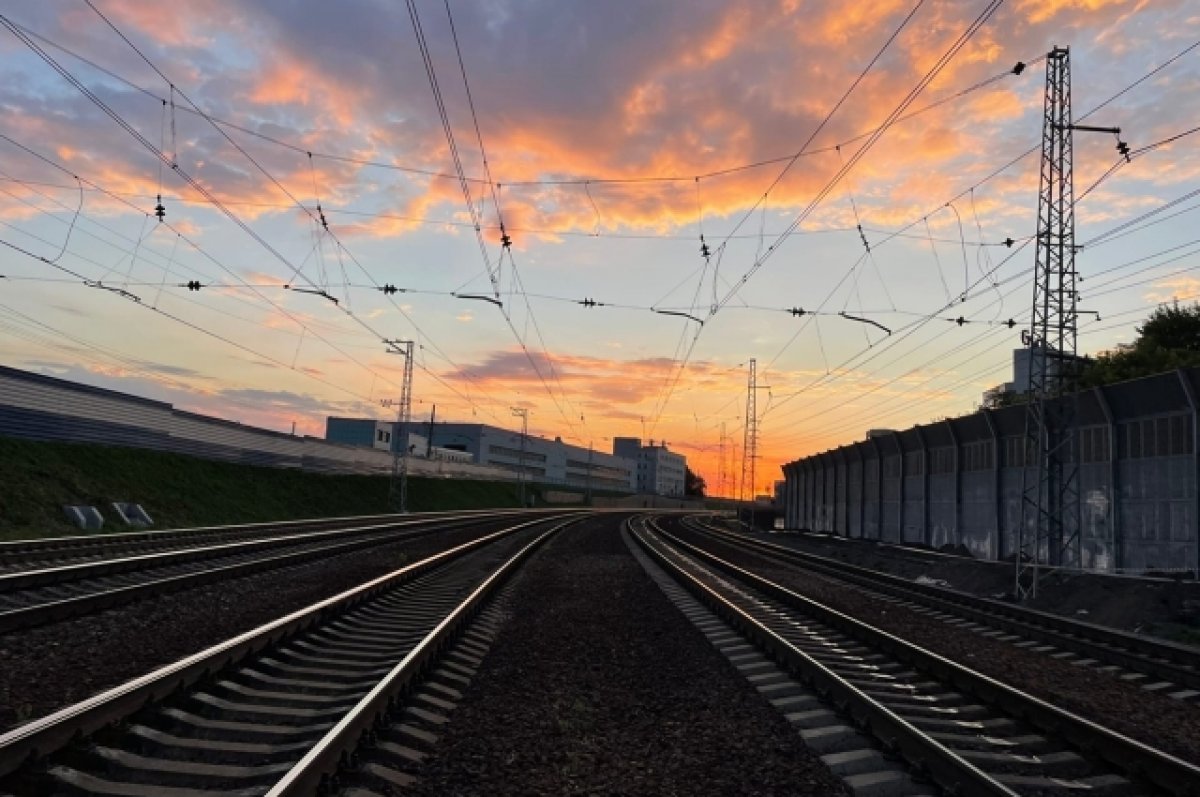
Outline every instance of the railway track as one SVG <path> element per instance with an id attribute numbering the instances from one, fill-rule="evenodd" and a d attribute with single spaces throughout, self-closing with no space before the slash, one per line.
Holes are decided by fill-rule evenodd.
<path id="1" fill-rule="evenodd" d="M 0 795 L 96 793 L 169 797 L 204 794 L 269 795 L 315 794 L 342 767 L 353 762 L 349 754 L 363 742 L 377 746 L 381 741 L 375 731 L 386 719 L 415 713 L 399 699 L 454 639 L 455 635 L 540 543 L 578 517 L 561 515 L 520 522 L 347 591 L 0 736 Z M 426 716 L 440 705 L 438 695 L 424 692 L 425 709 Z"/>
<path id="2" fill-rule="evenodd" d="M 891 602 L 935 620 L 1085 666 L 1108 669 L 1115 676 L 1140 683 L 1142 688 L 1182 700 L 1200 703 L 1200 649 L 1130 633 L 929 584 L 920 584 L 903 578 L 724 530 L 693 517 L 684 520 L 684 528 L 778 563 L 786 563 L 865 590 L 879 600 Z"/>
<path id="3" fill-rule="evenodd" d="M 419 522 L 476 515 L 498 515 L 519 513 L 524 510 L 507 510 L 446 511 L 411 514 L 387 514 L 322 518 L 192 528 L 103 533 L 0 542 L 0 575 L 29 570 L 48 568 L 114 558 L 284 536 L 342 528 L 377 526 L 401 522 Z"/>
<path id="4" fill-rule="evenodd" d="M 855 788 L 887 787 L 895 794 L 930 794 L 929 784 L 953 794 L 1052 795 L 1086 792 L 1105 795 L 1198 794 L 1200 768 L 1052 705 L 763 579 L 642 519 L 630 532 L 643 554 L 658 568 L 668 594 L 682 588 L 705 607 L 683 609 L 747 677 L 798 727 L 806 742 Z M 906 764 L 902 768 L 891 762 L 896 756 Z"/>
<path id="5" fill-rule="evenodd" d="M 85 614 L 150 596 L 255 572 L 294 565 L 309 561 L 488 521 L 489 514 L 471 513 L 464 515 L 449 513 L 415 519 L 392 516 L 383 522 L 364 525 L 347 524 L 345 519 L 317 522 L 318 528 L 290 534 L 276 533 L 253 539 L 180 547 L 150 553 L 77 561 L 52 567 L 19 570 L 0 575 L 0 632 L 39 625 Z M 247 533 L 226 529 L 223 534 Z M 500 512 L 500 519 L 512 514 Z"/>

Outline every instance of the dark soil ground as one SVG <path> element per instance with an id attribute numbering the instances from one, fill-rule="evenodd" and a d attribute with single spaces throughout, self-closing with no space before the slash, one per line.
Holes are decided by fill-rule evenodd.
<path id="1" fill-rule="evenodd" d="M 612 518 L 597 518 L 562 532 L 517 578 L 510 606 L 512 613 L 419 776 L 418 795 L 844 795 L 846 790 L 802 744 L 797 733 L 672 605 L 631 556 Z"/>
<path id="2" fill-rule="evenodd" d="M 891 603 L 882 603 L 852 587 L 800 569 L 777 564 L 735 548 L 684 532 L 683 536 L 797 592 L 1024 691 L 1194 763 L 1200 764 L 1200 711 L 1195 704 L 1142 690 L 1138 685 L 1108 674 L 962 630 Z M 972 563 L 958 560 L 951 575 L 946 569 L 925 571 L 930 577 L 957 578 L 970 571 Z M 889 562 L 887 549 L 866 552 L 855 561 L 868 567 L 872 561 Z M 896 559 L 892 572 L 910 573 L 920 568 L 914 563 Z M 804 547 L 820 547 L 800 538 L 797 542 Z M 778 541 L 781 535 L 771 535 L 771 541 Z M 853 547 L 845 546 L 842 550 L 853 553 Z"/>
<path id="3" fill-rule="evenodd" d="M 495 530 L 512 521 L 495 521 L 477 526 L 351 553 L 293 567 L 255 574 L 137 602 L 95 614 L 37 628 L 0 634 L 0 730 L 44 715 L 270 621 L 483 533 L 480 529 Z"/>

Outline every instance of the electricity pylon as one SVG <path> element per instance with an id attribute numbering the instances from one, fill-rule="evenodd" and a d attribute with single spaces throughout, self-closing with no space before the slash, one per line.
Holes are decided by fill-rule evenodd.
<path id="1" fill-rule="evenodd" d="M 1069 48 L 1054 48 L 1047 56 L 1047 63 L 1033 304 L 1030 329 L 1022 335 L 1022 342 L 1029 350 L 1029 386 L 1023 451 L 1017 455 L 1022 474 L 1022 499 L 1019 523 L 1014 535 L 1015 598 L 1022 600 L 1036 596 L 1040 567 L 1082 566 L 1082 549 L 1077 435 L 1078 309 L 1073 181 L 1073 131 L 1120 134 L 1119 128 L 1072 124 Z M 1129 147 L 1118 139 L 1117 152 L 1126 154 Z"/>

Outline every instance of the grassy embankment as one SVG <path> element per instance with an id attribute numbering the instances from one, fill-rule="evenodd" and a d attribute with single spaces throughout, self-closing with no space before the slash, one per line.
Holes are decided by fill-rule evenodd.
<path id="1" fill-rule="evenodd" d="M 106 518 L 105 531 L 125 531 L 110 503 L 116 500 L 140 503 L 160 528 L 218 525 L 318 517 L 381 513 L 387 511 L 388 477 L 379 476 L 325 475 L 300 471 L 233 464 L 147 450 L 84 444 L 50 443 L 0 438 L 0 540 L 82 533 L 62 514 L 64 504 L 89 504 L 97 507 Z M 410 477 L 408 490 L 410 511 L 511 507 L 519 505 L 516 483 Z M 544 505 L 537 485 L 530 485 L 539 506 Z"/>

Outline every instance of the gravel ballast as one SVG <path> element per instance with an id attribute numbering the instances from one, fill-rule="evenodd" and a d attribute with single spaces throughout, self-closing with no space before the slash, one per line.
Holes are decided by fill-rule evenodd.
<path id="1" fill-rule="evenodd" d="M 1195 704 L 1143 690 L 1138 685 L 1106 673 L 1024 649 L 947 624 L 894 604 L 881 602 L 851 586 L 845 585 L 821 575 L 779 564 L 712 539 L 680 529 L 675 523 L 671 526 L 680 536 L 783 586 L 965 666 L 1000 680 L 1018 689 L 1194 763 L 1200 763 L 1200 712 Z"/>
<path id="2" fill-rule="evenodd" d="M 847 790 L 802 743 L 796 731 L 673 606 L 634 559 L 620 536 L 617 518 L 595 518 L 563 531 L 515 578 L 509 617 L 420 773 L 415 793 L 426 795 L 709 794 L 844 795 Z"/>
<path id="3" fill-rule="evenodd" d="M 509 519 L 362 550 L 296 566 L 263 572 L 145 600 L 63 622 L 0 635 L 0 729 L 6 729 L 47 714 L 229 638 L 437 552 L 513 523 Z"/>

